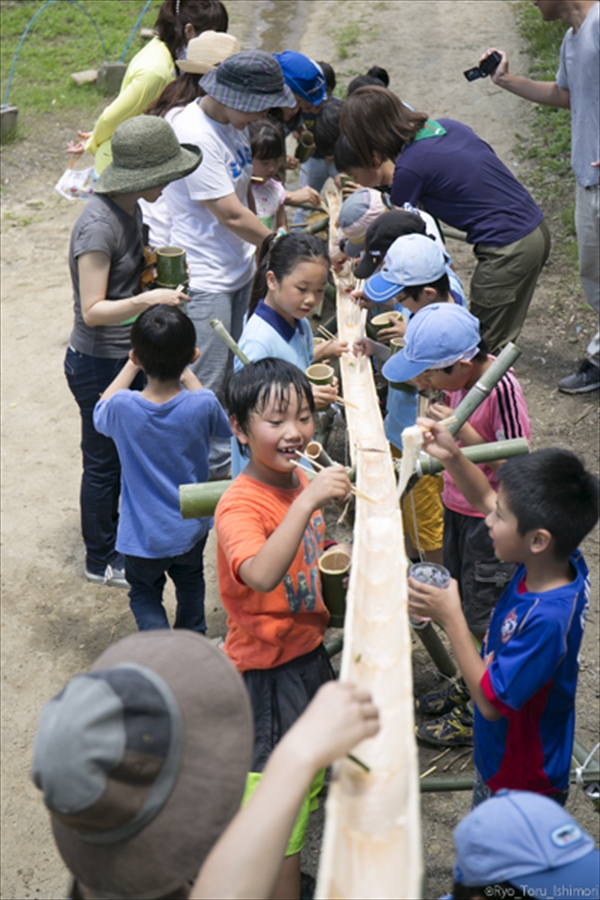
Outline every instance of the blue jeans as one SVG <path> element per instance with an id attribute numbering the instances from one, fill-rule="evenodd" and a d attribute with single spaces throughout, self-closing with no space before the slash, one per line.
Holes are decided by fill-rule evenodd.
<path id="1" fill-rule="evenodd" d="M 204 608 L 205 584 L 203 569 L 203 553 L 208 533 L 186 553 L 178 556 L 167 558 L 147 558 L 125 555 L 125 574 L 130 586 L 129 594 L 130 607 L 140 631 L 170 628 L 163 604 L 163 591 L 166 581 L 166 572 L 175 584 L 177 604 L 175 628 L 183 628 L 206 634 L 206 624 Z"/>
<path id="2" fill-rule="evenodd" d="M 338 173 L 333 162 L 329 161 L 324 158 L 320 157 L 311 156 L 307 161 L 303 163 L 300 170 L 299 183 L 299 188 L 307 185 L 320 192 L 328 178 L 335 178 Z M 304 222 L 310 210 L 299 209 L 294 212 L 293 224 L 299 224 Z"/>
<path id="3" fill-rule="evenodd" d="M 69 346 L 64 363 L 64 371 L 71 391 L 80 409 L 82 433 L 81 444 L 83 459 L 83 470 L 80 495 L 81 527 L 86 550 L 86 570 L 94 574 L 103 575 L 108 564 L 117 569 L 123 569 L 123 557 L 115 550 L 117 527 L 121 469 L 117 450 L 113 441 L 96 431 L 93 424 L 93 411 L 100 395 L 109 385 L 127 361 L 127 357 L 119 359 L 111 359 L 89 356 L 73 350 Z M 132 386 L 136 389 L 143 389 L 144 377 L 138 374 Z"/>

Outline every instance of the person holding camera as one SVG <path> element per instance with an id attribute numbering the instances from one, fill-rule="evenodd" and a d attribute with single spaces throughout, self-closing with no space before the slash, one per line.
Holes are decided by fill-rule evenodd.
<path id="1" fill-rule="evenodd" d="M 576 180 L 576 197 L 575 220 L 579 257 L 579 269 L 582 286 L 588 303 L 598 315 L 600 311 L 600 256 L 598 250 L 600 242 L 600 83 L 598 77 L 600 66 L 600 4 L 595 0 L 533 0 L 545 21 L 561 20 L 570 26 L 562 42 L 559 68 L 554 82 L 536 81 L 509 73 L 508 57 L 505 52 L 490 47 L 480 60 L 480 65 L 494 53 L 500 54 L 500 61 L 491 76 L 496 85 L 530 101 L 546 105 L 571 109 L 572 127 L 571 164 Z M 587 347 L 586 356 L 577 372 L 562 379 L 557 386 L 562 392 L 574 394 L 597 390 L 600 386 L 600 334 L 598 330 Z"/>

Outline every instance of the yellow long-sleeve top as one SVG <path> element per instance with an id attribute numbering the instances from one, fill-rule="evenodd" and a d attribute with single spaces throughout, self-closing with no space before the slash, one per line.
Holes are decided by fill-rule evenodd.
<path id="1" fill-rule="evenodd" d="M 164 89 L 175 77 L 173 61 L 170 52 L 165 43 L 155 37 L 138 53 L 134 56 L 126 70 L 119 95 L 115 99 L 102 113 L 86 146 L 87 151 L 95 154 L 95 170 L 99 175 L 112 160 L 111 139 L 116 127 L 125 120 L 140 114 L 161 94 Z"/>

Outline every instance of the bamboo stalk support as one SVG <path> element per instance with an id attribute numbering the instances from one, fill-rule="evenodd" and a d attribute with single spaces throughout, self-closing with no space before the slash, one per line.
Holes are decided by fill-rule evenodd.
<path id="1" fill-rule="evenodd" d="M 413 629 L 417 634 L 439 671 L 444 675 L 448 677 L 453 677 L 456 673 L 456 667 L 446 648 L 443 644 L 437 632 L 431 622 L 426 622 L 416 625 L 411 619 L 411 624 Z"/>
<path id="2" fill-rule="evenodd" d="M 508 440 L 468 446 L 461 448 L 463 455 L 474 463 L 483 463 L 505 459 L 524 454 L 529 453 L 529 445 L 526 438 L 515 438 Z M 436 475 L 444 469 L 441 462 L 425 453 L 422 453 L 417 462 L 416 471 L 418 475 Z"/>
<path id="3" fill-rule="evenodd" d="M 521 354 L 521 352 L 517 346 L 509 342 L 489 368 L 473 387 L 455 410 L 456 421 L 447 427 L 451 434 L 456 434 L 482 402 L 488 397 L 492 390 Z"/>
<path id="4" fill-rule="evenodd" d="M 244 365 L 248 365 L 251 361 L 243 352 L 225 328 L 221 321 L 213 318 L 210 322 L 211 326 L 232 352 Z"/>
<path id="5" fill-rule="evenodd" d="M 400 511 L 396 498 L 394 468 L 377 401 L 370 361 L 366 358 L 341 357 L 340 366 L 343 395 L 359 408 L 346 407 L 351 464 L 356 467 L 358 488 L 378 501 L 376 505 L 357 498 L 353 546 L 353 562 L 348 586 L 345 637 L 340 677 L 370 690 L 384 723 L 377 737 L 364 741 L 353 751 L 372 770 L 365 774 L 344 758 L 335 764 L 334 777 L 328 793 L 325 830 L 316 893 L 319 900 L 349 900 L 353 898 L 420 898 L 422 878 L 418 758 L 414 734 L 411 641 L 407 607 L 406 572 Z M 336 276 L 338 337 L 351 343 L 364 333 L 365 313 L 350 301 L 343 288 L 354 286 L 350 269 Z M 326 197 L 333 221 L 338 215 L 341 199 L 338 193 Z"/>

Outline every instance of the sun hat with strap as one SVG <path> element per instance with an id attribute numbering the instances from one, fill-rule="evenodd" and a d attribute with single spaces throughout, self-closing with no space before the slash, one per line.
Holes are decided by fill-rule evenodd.
<path id="1" fill-rule="evenodd" d="M 194 145 L 188 144 L 180 145 L 170 124 L 160 117 L 141 115 L 127 120 L 118 126 L 112 138 L 112 148 L 113 160 L 102 173 L 94 187 L 94 192 L 100 194 L 115 194 L 119 195 L 140 192 L 167 184 L 193 172 L 201 162 L 202 156 L 200 149 Z"/>

